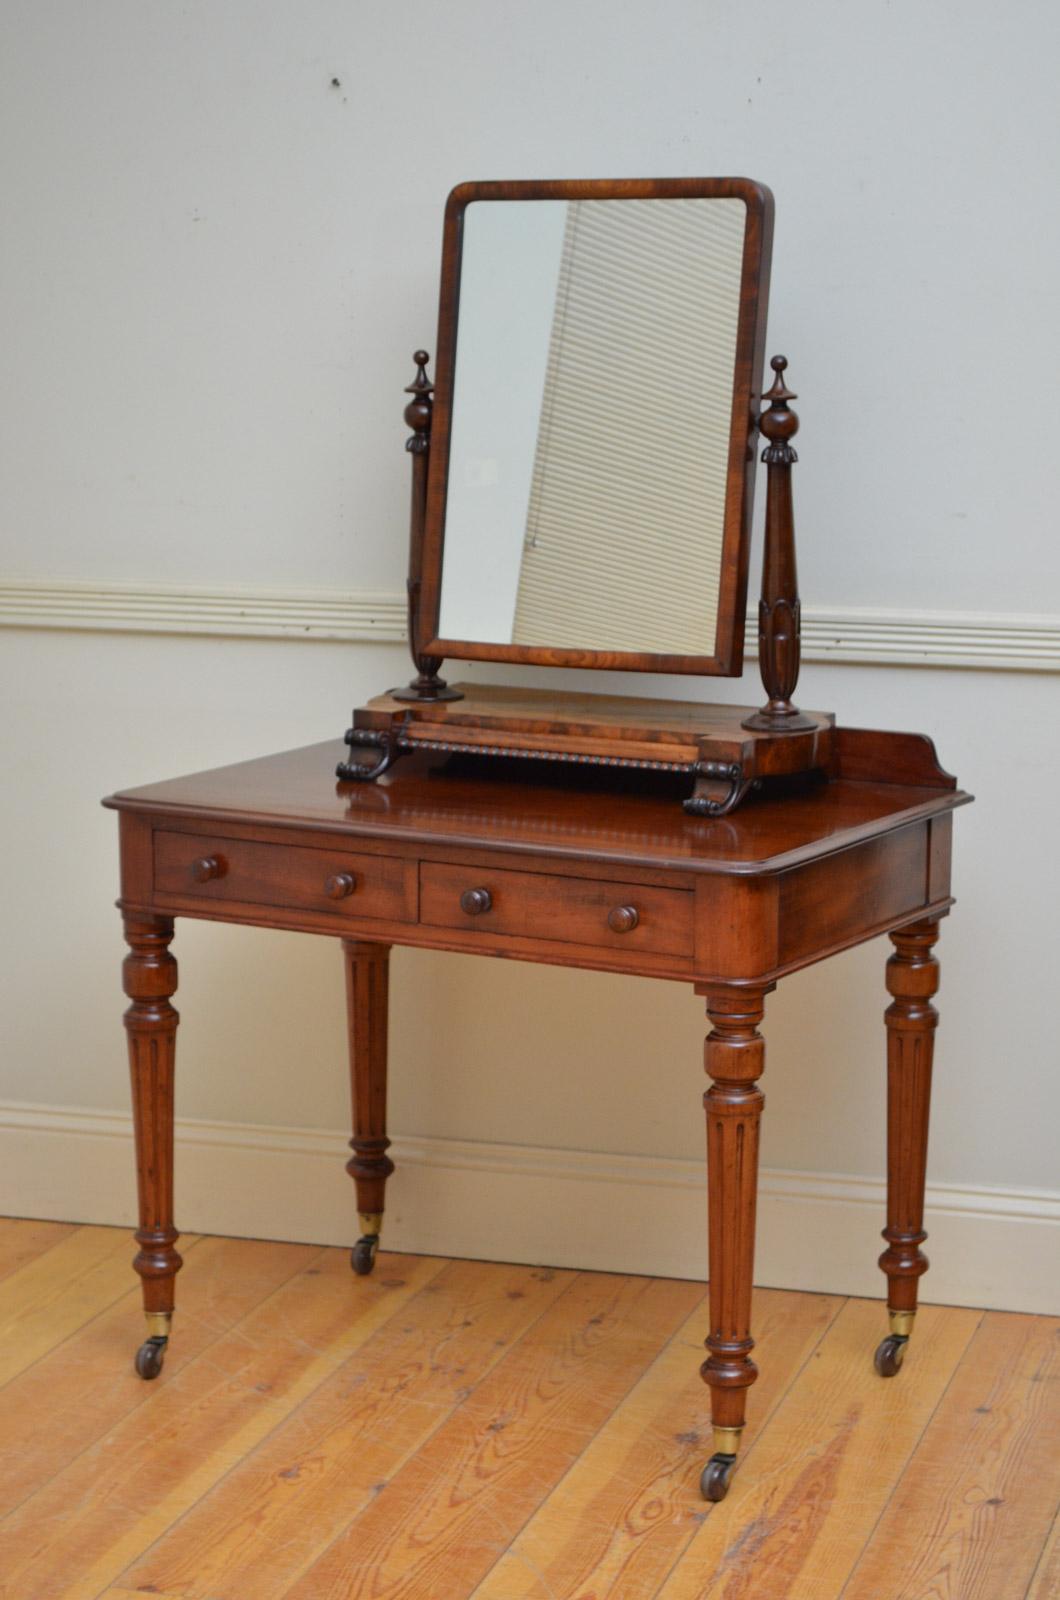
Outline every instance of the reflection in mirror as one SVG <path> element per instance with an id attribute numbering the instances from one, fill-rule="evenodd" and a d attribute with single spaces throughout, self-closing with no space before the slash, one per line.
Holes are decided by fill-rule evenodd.
<path id="1" fill-rule="evenodd" d="M 709 655 L 714 654 L 730 451 L 746 206 L 740 198 L 476 202 L 465 212 L 438 634 L 442 638 L 562 648 Z"/>

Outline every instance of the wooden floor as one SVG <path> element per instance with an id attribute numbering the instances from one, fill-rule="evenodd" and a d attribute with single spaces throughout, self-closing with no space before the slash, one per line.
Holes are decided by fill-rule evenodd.
<path id="1" fill-rule="evenodd" d="M 875 1377 L 870 1356 L 885 1326 L 879 1303 L 763 1289 L 755 1296 L 760 1368 L 740 1467 L 726 1502 L 708 1508 L 696 1488 L 710 1438 L 707 1394 L 697 1375 L 706 1320 L 703 1286 L 677 1281 L 384 1254 L 370 1280 L 353 1278 L 345 1251 L 289 1244 L 187 1237 L 174 1339 L 161 1378 L 144 1384 L 130 1363 L 143 1328 L 124 1230 L 0 1220 L 0 1595 L 6 1600 L 127 1600 L 143 1594 L 189 1600 L 606 1600 L 1012 1600 L 1060 1598 L 1060 1387 L 1056 1357 L 1060 1323 L 1043 1317 L 936 1307 L 923 1309 L 903 1372 L 889 1382 Z"/>

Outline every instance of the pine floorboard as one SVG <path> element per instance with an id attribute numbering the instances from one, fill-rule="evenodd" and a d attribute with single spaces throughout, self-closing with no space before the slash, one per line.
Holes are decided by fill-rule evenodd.
<path id="1" fill-rule="evenodd" d="M 770 1289 L 756 1292 L 755 1326 L 762 1377 L 750 1393 L 750 1421 L 728 1499 L 711 1507 L 698 1497 L 697 1476 L 710 1447 L 708 1396 L 696 1373 L 707 1316 L 703 1286 L 682 1281 L 382 1254 L 370 1279 L 353 1277 L 345 1251 L 262 1241 L 187 1238 L 172 1344 L 159 1380 L 143 1384 L 130 1367 L 143 1328 L 125 1231 L 0 1218 L 0 1600 L 513 1600 L 1060 1600 L 1060 1319 L 925 1306 L 902 1370 L 893 1380 L 877 1379 L 870 1358 L 886 1322 L 879 1303 Z"/>

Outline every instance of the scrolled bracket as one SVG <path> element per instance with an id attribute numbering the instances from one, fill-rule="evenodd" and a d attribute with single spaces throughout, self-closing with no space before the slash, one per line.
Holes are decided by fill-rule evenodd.
<path id="1" fill-rule="evenodd" d="M 397 729 L 392 728 L 380 729 L 364 729 L 355 727 L 347 730 L 343 741 L 352 748 L 375 748 L 379 753 L 375 763 L 366 763 L 355 760 L 341 761 L 336 768 L 336 778 L 345 781 L 371 781 L 382 775 L 405 751 L 399 744 Z"/>
<path id="2" fill-rule="evenodd" d="M 745 776 L 741 764 L 702 760 L 695 763 L 696 786 L 693 795 L 683 801 L 683 810 L 692 815 L 719 818 L 728 815 L 740 804 L 750 790 L 760 785 L 760 780 Z M 711 792 L 721 782 L 728 782 L 728 790 L 720 795 Z"/>

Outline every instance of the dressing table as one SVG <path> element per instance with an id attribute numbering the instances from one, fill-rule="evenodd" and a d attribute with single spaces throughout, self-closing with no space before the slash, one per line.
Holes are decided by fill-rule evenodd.
<path id="1" fill-rule="evenodd" d="M 139 1190 L 138 1255 L 149 1335 L 135 1358 L 142 1378 L 157 1376 L 170 1333 L 179 1258 L 173 1205 L 174 919 L 192 917 L 336 936 L 345 960 L 353 1107 L 352 1174 L 361 1221 L 353 1272 L 372 1271 L 392 1168 L 386 1128 L 388 954 L 394 944 L 568 965 L 690 983 L 704 997 L 710 1029 L 705 1043 L 710 1317 L 702 1375 L 711 1389 L 715 1447 L 700 1484 L 707 1499 L 723 1499 L 732 1475 L 755 1366 L 750 1322 L 765 998 L 783 976 L 882 933 L 894 944 L 887 966 L 888 1192 L 884 1255 L 890 1328 L 874 1356 L 881 1378 L 898 1373 L 914 1323 L 921 1252 L 939 919 L 949 911 L 952 812 L 966 800 L 924 736 L 838 728 L 830 714 L 797 710 L 798 612 L 791 491 L 795 419 L 780 357 L 760 406 L 773 199 L 748 179 L 464 185 L 449 198 L 445 231 L 436 392 L 421 351 L 406 413 L 413 473 L 408 628 L 417 677 L 356 711 L 347 738 L 115 794 L 121 834 L 121 904 L 129 950 L 124 969 Z M 762 709 L 588 694 L 443 682 L 444 657 L 733 677 L 739 674 L 758 430 L 769 475 L 758 654 L 767 697 Z"/>

